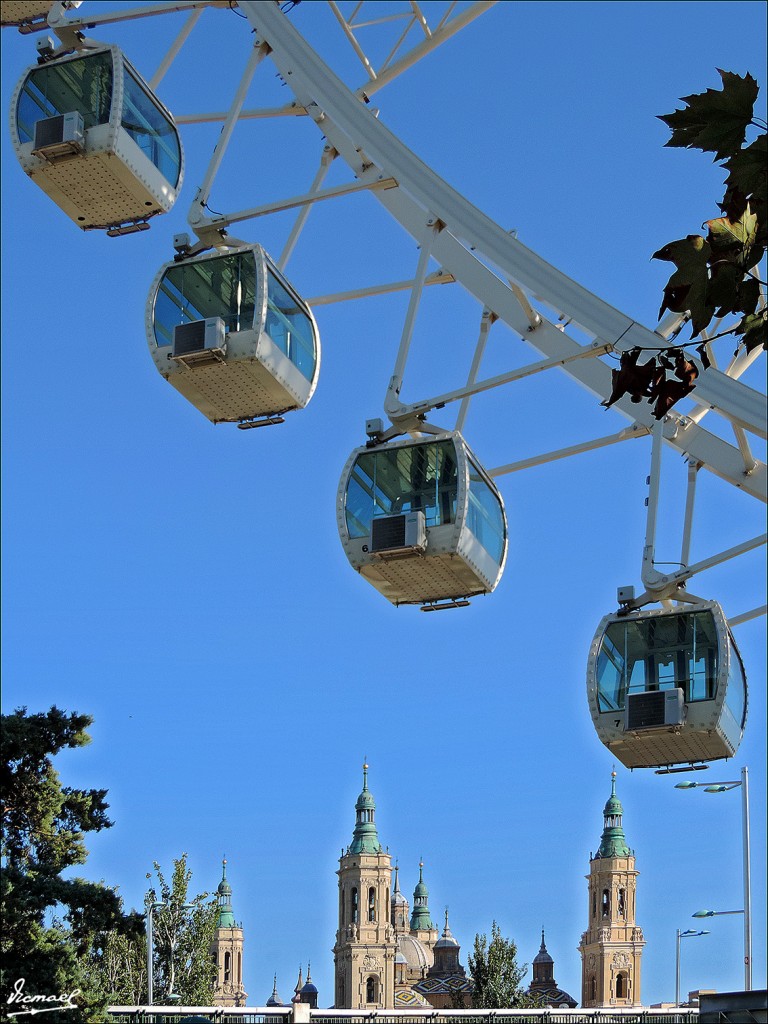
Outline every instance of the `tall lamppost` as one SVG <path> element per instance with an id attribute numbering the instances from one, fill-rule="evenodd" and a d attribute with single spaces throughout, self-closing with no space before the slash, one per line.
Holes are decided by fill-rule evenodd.
<path id="1" fill-rule="evenodd" d="M 675 1005 L 677 1008 L 680 1004 L 680 948 L 681 939 L 696 937 L 709 934 L 708 930 L 697 930 L 689 929 L 682 931 L 678 928 L 676 932 L 676 974 L 675 997 Z"/>
<path id="2" fill-rule="evenodd" d="M 153 917 L 156 912 L 168 908 L 168 903 L 160 901 L 147 901 L 147 959 L 148 981 L 148 1005 L 153 1006 Z M 179 1001 L 179 995 L 173 992 L 168 992 L 166 997 L 169 1002 Z M 195 903 L 186 903 L 181 905 L 184 911 L 189 911 L 195 909 Z"/>
<path id="3" fill-rule="evenodd" d="M 703 788 L 706 793 L 723 793 L 741 787 L 742 803 L 743 870 L 744 902 L 744 911 L 731 911 L 718 913 L 744 913 L 744 962 L 745 990 L 750 991 L 752 987 L 752 946 L 751 923 L 751 885 L 748 770 L 746 766 L 741 769 L 741 780 L 712 783 L 706 786 L 696 782 L 680 782 L 674 788 L 685 789 Z M 708 913 L 704 912 L 693 916 L 714 916 L 716 912 Z"/>
<path id="4" fill-rule="evenodd" d="M 150 901 L 147 905 L 147 960 L 148 982 L 148 1005 L 153 1006 L 153 916 L 155 912 L 165 908 L 167 904 L 163 902 L 155 901 Z"/>

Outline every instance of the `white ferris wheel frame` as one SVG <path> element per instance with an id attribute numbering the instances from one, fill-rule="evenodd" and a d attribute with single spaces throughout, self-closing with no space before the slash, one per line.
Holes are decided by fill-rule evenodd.
<path id="1" fill-rule="evenodd" d="M 277 263 L 283 270 L 295 247 L 314 204 L 368 190 L 419 246 L 418 266 L 404 280 L 307 299 L 311 307 L 409 289 L 410 299 L 383 408 L 392 426 L 375 435 L 381 441 L 406 433 L 421 435 L 444 430 L 427 422 L 428 413 L 449 403 L 460 402 L 456 427 L 462 429 L 473 396 L 556 367 L 601 399 L 607 400 L 612 390 L 611 368 L 600 356 L 670 345 L 687 317 L 672 313 L 651 331 L 557 270 L 475 207 L 426 165 L 380 122 L 368 102 L 378 91 L 495 4 L 496 0 L 479 0 L 456 14 L 452 3 L 434 28 L 416 0 L 404 5 L 404 28 L 386 59 L 376 69 L 360 43 L 359 29 L 391 18 L 363 19 L 363 1 L 346 17 L 334 0 L 328 2 L 361 64 L 367 80 L 356 91 L 347 87 L 310 47 L 276 3 L 257 0 L 153 3 L 122 11 L 73 16 L 81 3 L 63 0 L 52 5 L 47 21 L 21 26 L 23 32 L 52 29 L 61 43 L 56 52 L 92 46 L 83 29 L 185 10 L 190 14 L 149 83 L 155 89 L 173 62 L 205 8 L 238 6 L 254 32 L 253 46 L 228 111 L 174 115 L 178 124 L 224 122 L 206 174 L 190 206 L 188 222 L 198 241 L 181 241 L 179 251 L 189 253 L 241 244 L 227 233 L 231 225 L 293 208 L 298 214 Z M 762 352 L 739 352 L 721 372 L 708 343 L 711 365 L 705 372 L 699 361 L 694 408 L 684 414 L 673 408 L 657 422 L 649 406 L 621 398 L 612 406 L 630 421 L 629 426 L 602 437 L 489 469 L 490 477 L 507 474 L 633 438 L 652 435 L 647 524 L 641 571 L 645 593 L 622 601 L 629 609 L 654 601 L 700 601 L 684 589 L 686 581 L 695 574 L 766 543 L 766 533 L 689 565 L 689 552 L 697 475 L 702 468 L 764 503 L 768 496 L 766 464 L 753 455 L 748 434 L 766 439 L 766 397 L 738 379 Z M 316 173 L 306 192 L 226 214 L 210 215 L 206 204 L 238 121 L 282 116 L 312 118 L 326 141 Z M 400 401 L 415 322 L 424 287 L 457 282 L 479 302 L 478 334 L 468 379 L 451 391 L 406 402 Z M 680 452 L 689 466 L 680 570 L 662 575 L 654 565 L 656 519 L 661 483 L 661 451 L 663 443 Z M 492 324 L 501 320 L 543 358 L 493 378 L 477 379 Z M 280 108 L 245 109 L 245 100 L 256 69 L 269 56 L 295 99 Z M 346 184 L 323 188 L 325 177 L 337 157 L 347 165 L 355 178 Z M 723 419 L 734 436 L 732 444 L 700 424 L 712 412 Z M 732 625 L 766 612 L 764 606 L 734 616 Z M 405 51 L 406 37 L 414 26 L 424 38 Z M 569 335 L 570 325 L 586 342 Z"/>

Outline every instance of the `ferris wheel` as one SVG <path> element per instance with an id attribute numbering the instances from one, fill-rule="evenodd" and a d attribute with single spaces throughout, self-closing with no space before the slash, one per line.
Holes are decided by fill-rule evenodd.
<path id="1" fill-rule="evenodd" d="M 745 608 L 727 620 L 719 604 L 686 589 L 695 574 L 764 546 L 765 533 L 690 560 L 696 482 L 702 469 L 760 502 L 766 500 L 766 466 L 753 451 L 754 439 L 766 438 L 765 394 L 740 379 L 763 354 L 760 346 L 725 357 L 713 328 L 696 358 L 678 340 L 688 315 L 671 313 L 654 328 L 640 324 L 558 270 L 470 203 L 385 126 L 375 105 L 384 88 L 493 7 L 493 0 L 462 5 L 398 4 L 392 15 L 377 3 L 328 4 L 357 62 L 362 85 L 350 88 L 303 36 L 293 15 L 296 3 L 210 1 L 125 6 L 113 12 L 101 4 L 4 2 L 3 23 L 35 38 L 37 61 L 22 75 L 11 102 L 11 133 L 22 169 L 78 227 L 119 237 L 162 226 L 162 215 L 187 195 L 189 231 L 168 237 L 168 260 L 148 283 L 145 323 L 150 356 L 162 377 L 210 421 L 247 430 L 280 425 L 288 413 L 304 410 L 322 383 L 319 307 L 398 291 L 408 296 L 406 315 L 393 333 L 391 374 L 382 383 L 383 415 L 371 418 L 341 473 L 336 509 L 339 536 L 350 565 L 387 600 L 431 611 L 460 607 L 495 588 L 506 566 L 508 524 L 498 480 L 508 474 L 633 439 L 649 438 L 649 493 L 645 538 L 639 540 L 642 590 L 619 586 L 617 607 L 601 622 L 589 653 L 587 696 L 598 736 L 627 767 L 689 766 L 736 753 L 747 714 L 746 680 L 731 627 L 766 610 Z M 565 375 L 611 409 L 612 429 L 608 434 L 494 467 L 483 466 L 471 447 L 472 425 L 486 394 L 552 372 Z M 416 244 L 417 256 L 392 280 L 313 297 L 299 294 L 287 268 L 318 205 L 356 201 L 362 194 Z M 163 78 L 205 16 L 230 17 L 235 7 L 250 41 L 227 109 L 213 114 L 171 111 L 161 99 Z M 278 118 L 315 129 L 304 145 L 305 186 L 267 199 L 243 172 L 237 208 L 215 213 L 210 204 L 219 173 L 232 157 L 234 130 L 257 131 L 264 120 Z M 457 289 L 474 304 L 475 331 L 464 339 L 462 358 L 442 362 L 437 385 L 415 394 L 408 372 L 421 342 L 425 294 L 437 287 Z M 90 38 L 111 24 L 187 11 L 186 21 L 153 76 L 146 80 L 117 46 Z M 665 446 L 683 456 L 688 474 L 680 568 L 662 572 L 655 558 L 656 519 L 663 483 L 661 454 Z M 186 186 L 182 128 L 206 122 L 222 124 L 201 184 Z M 504 372 L 482 375 L 489 339 L 506 327 L 530 356 Z M 241 236 L 243 225 L 286 213 L 293 217 L 278 255 Z M 282 107 L 246 108 L 250 84 L 268 66 L 287 90 Z M 658 367 L 657 352 L 666 362 L 650 402 L 622 386 L 622 373 Z M 377 23 L 394 19 L 402 27 L 384 58 L 374 59 L 365 47 Z"/>

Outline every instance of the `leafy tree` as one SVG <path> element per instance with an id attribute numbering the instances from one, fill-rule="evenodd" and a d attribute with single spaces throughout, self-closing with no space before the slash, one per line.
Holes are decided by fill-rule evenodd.
<path id="1" fill-rule="evenodd" d="M 143 1005 L 148 1001 L 146 935 L 142 934 L 129 936 L 111 932 L 105 935 L 101 941 L 95 941 L 88 955 L 85 972 L 91 986 L 102 993 L 109 1005 Z"/>
<path id="2" fill-rule="evenodd" d="M 25 707 L 2 717 L 0 785 L 2 811 L 0 905 L 4 924 L 0 948 L 2 955 L 2 992 L 9 993 L 21 977 L 27 994 L 53 995 L 81 989 L 77 1006 L 94 1011 L 105 1002 L 103 996 L 91 987 L 83 968 L 85 956 L 96 936 L 112 931 L 130 932 L 139 926 L 139 918 L 123 915 L 120 898 L 112 888 L 75 877 L 62 878 L 64 870 L 85 862 L 87 855 L 83 833 L 99 831 L 112 825 L 106 814 L 105 790 L 85 790 L 63 787 L 51 759 L 64 748 L 77 748 L 89 742 L 90 716 L 64 712 L 54 706 L 47 713 L 28 715 Z M 46 1014 L 47 1021 L 71 1019 L 71 1012 Z"/>
<path id="3" fill-rule="evenodd" d="M 659 117 L 672 131 L 666 146 L 698 149 L 710 153 L 728 171 L 723 199 L 719 206 L 722 216 L 705 221 L 707 237 L 695 233 L 669 243 L 653 254 L 653 258 L 672 262 L 677 268 L 666 285 L 659 317 L 667 309 L 680 313 L 690 310 L 694 338 L 707 328 L 712 319 L 736 315 L 740 320 L 729 332 L 741 336 L 747 352 L 760 345 L 768 349 L 768 310 L 759 306 L 759 282 L 753 270 L 764 257 L 768 240 L 768 148 L 765 122 L 753 116 L 759 89 L 756 80 L 748 73 L 744 77 L 719 69 L 723 90 L 708 89 L 703 93 L 681 98 L 687 107 Z M 748 128 L 761 131 L 747 146 Z"/>
<path id="4" fill-rule="evenodd" d="M 472 1007 L 479 1009 L 491 1009 L 533 1007 L 540 1005 L 538 1000 L 527 993 L 523 986 L 528 968 L 527 964 L 518 965 L 516 944 L 513 940 L 502 938 L 497 922 L 493 921 L 490 944 L 485 934 L 475 936 L 473 953 L 468 955 L 468 962 L 474 985 Z"/>
<path id="5" fill-rule="evenodd" d="M 147 894 L 147 904 L 160 902 L 165 906 L 154 914 L 154 971 L 153 984 L 158 1002 L 172 994 L 179 995 L 182 1005 L 212 1005 L 216 979 L 216 967 L 211 958 L 210 949 L 214 937 L 218 919 L 218 907 L 207 891 L 190 899 L 188 893 L 192 872 L 187 866 L 187 853 L 182 853 L 181 857 L 175 860 L 170 883 L 166 878 L 159 864 L 155 861 L 154 868 L 159 885 L 159 894 L 153 886 Z"/>
<path id="6" fill-rule="evenodd" d="M 159 886 L 150 888 L 145 900 L 145 909 L 162 902 L 164 906 L 153 911 L 153 1002 L 163 1004 L 178 998 L 182 1005 L 212 1005 L 216 978 L 216 968 L 211 959 L 210 950 L 218 920 L 218 908 L 206 892 L 190 899 L 188 894 L 192 872 L 187 866 L 187 854 L 183 853 L 174 863 L 170 883 L 158 863 L 153 864 Z M 89 955 L 86 974 L 92 987 L 103 992 L 111 1005 L 142 1005 L 148 1000 L 146 924 L 140 933 L 128 936 L 113 933 L 94 943 Z"/>

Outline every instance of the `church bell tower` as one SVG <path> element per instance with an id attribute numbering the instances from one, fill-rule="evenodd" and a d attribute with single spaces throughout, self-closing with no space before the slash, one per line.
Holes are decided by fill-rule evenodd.
<path id="1" fill-rule="evenodd" d="M 394 1007 L 394 966 L 396 947 L 390 916 L 391 859 L 379 842 L 375 820 L 375 803 L 367 784 L 368 764 L 363 765 L 363 788 L 355 805 L 356 821 L 351 844 L 340 858 L 339 877 L 339 924 L 334 948 L 335 980 L 335 1008 L 368 1009 Z"/>
<path id="2" fill-rule="evenodd" d="M 644 942 L 642 930 L 635 924 L 637 875 L 634 853 L 627 845 L 622 824 L 623 808 L 616 794 L 616 771 L 612 775 L 612 791 L 604 809 L 604 827 L 598 852 L 590 860 L 588 929 L 583 933 L 579 947 L 582 959 L 582 1007 L 631 1007 L 641 1005 L 641 959 Z"/>
<path id="3" fill-rule="evenodd" d="M 226 858 L 222 863 L 222 879 L 217 888 L 218 921 L 211 949 L 211 955 L 216 965 L 217 973 L 214 1001 L 215 1006 L 245 1006 L 247 997 L 242 983 L 243 927 L 235 921 L 231 903 L 232 891 L 226 876 Z"/>

